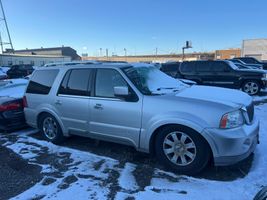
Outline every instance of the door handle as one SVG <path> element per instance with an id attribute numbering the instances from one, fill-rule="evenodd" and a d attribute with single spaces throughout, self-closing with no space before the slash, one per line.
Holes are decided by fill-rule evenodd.
<path id="1" fill-rule="evenodd" d="M 97 104 L 93 107 L 96 109 L 102 110 L 103 109 L 102 104 Z"/>
<path id="2" fill-rule="evenodd" d="M 56 100 L 55 103 L 57 105 L 61 105 L 63 103 L 59 100 Z"/>

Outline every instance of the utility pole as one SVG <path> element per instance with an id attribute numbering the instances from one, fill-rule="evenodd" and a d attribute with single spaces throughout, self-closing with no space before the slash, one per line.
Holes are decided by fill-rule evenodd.
<path id="1" fill-rule="evenodd" d="M 158 48 L 156 46 L 155 53 L 156 58 L 158 54 Z"/>
<path id="2" fill-rule="evenodd" d="M 108 61 L 108 48 L 106 48 L 106 57 Z"/>
<path id="3" fill-rule="evenodd" d="M 125 61 L 127 61 L 127 50 L 128 49 L 124 48 L 125 57 Z"/>
<path id="4" fill-rule="evenodd" d="M 2 46 L 6 45 L 10 45 L 11 49 L 11 50 L 14 54 L 14 50 L 13 45 L 11 39 L 10 33 L 8 28 L 8 24 L 7 23 L 5 14 L 4 9 L 2 4 L 2 0 L 0 0 L 0 4 L 2 12 L 2 17 L 1 15 L 0 21 L 4 21 L 5 26 L 8 37 L 9 42 L 8 40 L 8 42 L 3 42 L 1 37 L 1 43 L 0 43 L 2 51 L 3 54 L 4 47 Z"/>
<path id="5" fill-rule="evenodd" d="M 102 57 L 102 48 L 100 48 L 100 57 Z"/>

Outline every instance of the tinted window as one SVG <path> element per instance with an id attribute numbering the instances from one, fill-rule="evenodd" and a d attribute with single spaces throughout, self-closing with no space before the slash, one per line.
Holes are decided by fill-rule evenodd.
<path id="1" fill-rule="evenodd" d="M 214 61 L 215 62 L 210 62 L 211 67 L 212 71 L 218 72 L 222 72 L 229 71 L 230 69 L 230 68 L 226 63 L 222 62 L 218 62 Z"/>
<path id="2" fill-rule="evenodd" d="M 123 78 L 120 73 L 115 70 L 109 69 L 98 69 L 97 72 L 96 78 L 96 82 L 95 95 L 99 97 L 106 97 L 113 98 L 115 97 L 114 92 L 114 87 L 117 86 L 128 86 L 126 82 Z"/>
<path id="3" fill-rule="evenodd" d="M 36 71 L 32 76 L 27 89 L 26 93 L 41 94 L 47 94 L 49 93 L 51 88 L 58 73 L 58 70 L 39 70 L 41 71 Z"/>
<path id="4" fill-rule="evenodd" d="M 199 72 L 210 72 L 210 67 L 209 62 L 204 62 L 206 61 L 202 62 L 197 62 L 196 65 L 196 71 Z"/>
<path id="5" fill-rule="evenodd" d="M 162 66 L 161 71 L 166 72 L 177 72 L 179 67 L 179 64 L 162 64 Z"/>
<path id="6" fill-rule="evenodd" d="M 92 73 L 92 69 L 76 69 L 67 72 L 60 86 L 59 91 L 58 93 L 61 94 L 73 95 L 84 96 L 89 96 L 90 94 L 90 89 L 91 87 L 90 82 Z"/>
<path id="7" fill-rule="evenodd" d="M 182 62 L 181 68 L 181 72 L 192 72 L 190 73 L 194 72 L 195 68 L 194 70 L 195 66 L 195 62 L 184 62 L 183 64 Z"/>

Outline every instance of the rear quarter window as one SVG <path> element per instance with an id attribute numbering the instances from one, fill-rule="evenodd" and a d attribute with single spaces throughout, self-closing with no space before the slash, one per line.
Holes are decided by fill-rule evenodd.
<path id="1" fill-rule="evenodd" d="M 26 91 L 26 93 L 37 94 L 49 94 L 49 93 L 57 75 L 59 71 L 60 70 L 54 69 L 52 70 L 44 70 L 36 71 L 32 76 Z"/>
<path id="2" fill-rule="evenodd" d="M 195 62 L 185 62 L 181 64 L 180 72 L 181 71 L 183 73 L 194 73 L 195 69 Z"/>

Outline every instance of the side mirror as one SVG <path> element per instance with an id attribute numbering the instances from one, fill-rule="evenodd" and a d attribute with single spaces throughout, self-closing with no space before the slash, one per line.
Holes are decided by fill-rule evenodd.
<path id="1" fill-rule="evenodd" d="M 120 97 L 125 97 L 129 96 L 129 88 L 126 86 L 118 86 L 114 87 L 114 95 Z"/>

